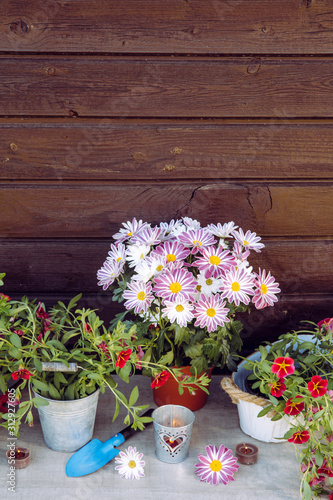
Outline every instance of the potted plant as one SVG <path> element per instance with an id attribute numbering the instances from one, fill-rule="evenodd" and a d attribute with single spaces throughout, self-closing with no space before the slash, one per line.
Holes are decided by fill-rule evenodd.
<path id="1" fill-rule="evenodd" d="M 170 366 L 183 367 L 189 366 L 191 374 L 202 374 L 215 367 L 235 367 L 232 355 L 241 349 L 242 343 L 240 335 L 242 324 L 236 317 L 236 313 L 248 311 L 250 302 L 258 309 L 273 305 L 277 300 L 276 294 L 281 291 L 273 277 L 264 270 L 254 274 L 248 260 L 251 249 L 258 253 L 264 247 L 256 233 L 245 232 L 232 222 L 202 227 L 198 221 L 186 217 L 156 226 L 134 219 L 123 224 L 123 228 L 113 236 L 114 240 L 106 260 L 97 273 L 99 286 L 112 291 L 112 300 L 120 302 L 124 301 L 125 311 L 116 316 L 123 321 L 128 311 L 133 315 L 130 324 L 136 324 L 138 335 L 145 345 L 145 359 Z M 159 401 L 155 392 L 154 396 L 156 404 L 173 403 L 172 395 L 168 401 Z"/>
<path id="2" fill-rule="evenodd" d="M 278 341 L 274 343 L 267 343 L 259 347 L 260 358 L 247 361 L 245 367 L 253 372 L 250 377 L 252 389 L 259 390 L 264 397 L 268 398 L 266 406 L 259 412 L 258 417 L 263 417 L 270 411 L 274 411 L 273 422 L 287 418 L 288 428 L 283 438 L 295 445 L 297 457 L 300 464 L 301 474 L 301 497 L 306 500 L 310 500 L 313 496 L 325 492 L 332 493 L 333 483 L 333 358 L 332 354 L 333 342 L 333 318 L 328 318 L 316 324 L 309 322 L 313 329 L 295 331 L 280 336 Z"/>
<path id="3" fill-rule="evenodd" d="M 46 444 L 52 448 L 71 452 L 91 440 L 99 390 L 103 394 L 107 387 L 115 397 L 115 409 L 113 420 L 117 417 L 121 404 L 128 410 L 124 421 L 128 426 L 132 419 L 132 427 L 142 429 L 148 418 L 138 415 L 146 405 L 137 405 L 138 389 L 134 387 L 128 400 L 118 387 L 113 375 L 117 375 L 127 383 L 136 366 L 149 367 L 154 372 L 157 381 L 161 381 L 174 372 L 161 365 L 151 363 L 142 359 L 144 352 L 137 338 L 134 326 L 130 328 L 126 324 L 119 322 L 113 330 L 107 329 L 95 312 L 89 309 L 77 309 L 77 302 L 81 296 L 74 297 L 67 306 L 60 301 L 47 312 L 44 304 L 24 298 L 20 301 L 11 300 L 8 296 L 2 294 L 0 298 L 0 350 L 1 354 L 0 389 L 3 393 L 0 409 L 1 425 L 7 428 L 11 435 L 18 435 L 21 421 L 25 418 L 29 425 L 33 425 L 33 406 L 38 408 Z M 73 414 L 85 414 L 89 424 L 78 422 L 72 444 L 63 420 L 60 416 L 68 415 L 70 402 L 74 407 Z M 56 431 L 45 433 L 47 413 L 55 415 Z M 88 400 L 94 404 L 92 408 L 84 406 Z M 14 391 L 13 384 L 21 383 Z M 79 432 L 80 428 L 84 429 L 82 437 Z"/>

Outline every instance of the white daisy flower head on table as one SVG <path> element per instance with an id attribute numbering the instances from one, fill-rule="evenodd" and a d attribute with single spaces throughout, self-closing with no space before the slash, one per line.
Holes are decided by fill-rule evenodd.
<path id="1" fill-rule="evenodd" d="M 115 462 L 118 464 L 115 468 L 121 476 L 131 480 L 135 479 L 139 480 L 140 478 L 145 476 L 144 472 L 145 462 L 146 461 L 142 460 L 143 454 L 138 452 L 135 447 L 129 446 L 127 450 L 123 451 L 120 451 L 119 455 L 115 458 Z"/>

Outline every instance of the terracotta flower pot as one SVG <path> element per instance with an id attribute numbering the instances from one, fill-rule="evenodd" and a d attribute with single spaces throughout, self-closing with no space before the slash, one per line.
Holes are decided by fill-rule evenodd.
<path id="1" fill-rule="evenodd" d="M 184 392 L 181 396 L 178 390 L 178 384 L 173 377 L 170 376 L 166 383 L 165 383 L 160 387 L 153 389 L 153 395 L 155 404 L 159 406 L 171 404 L 183 406 L 193 411 L 199 410 L 201 408 L 206 404 L 208 394 L 200 389 L 196 389 L 195 394 L 191 395 L 185 387 Z M 185 375 L 191 375 L 190 370 L 190 366 L 180 368 Z M 208 373 L 208 377 L 211 378 L 213 368 L 211 368 Z"/>

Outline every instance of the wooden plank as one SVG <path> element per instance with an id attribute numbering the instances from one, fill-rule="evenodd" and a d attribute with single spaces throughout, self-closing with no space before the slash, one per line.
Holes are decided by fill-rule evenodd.
<path id="1" fill-rule="evenodd" d="M 16 122 L 0 120 L 0 149 L 3 153 L 0 159 L 0 179 L 23 180 L 91 180 L 95 179 L 116 180 L 131 180 L 230 179 L 254 178 L 274 179 L 324 179 L 333 177 L 333 123 L 301 123 L 269 121 L 262 123 L 229 123 L 163 122 L 117 122 L 110 120 L 67 120 L 63 122 L 46 120 Z"/>
<path id="2" fill-rule="evenodd" d="M 0 17 L 3 21 L 0 25 L 1 49 L 8 51 L 89 52 L 204 53 L 262 53 L 302 53 L 313 54 L 333 52 L 333 42 L 331 34 L 333 19 L 330 2 L 326 0 L 245 0 L 189 0 L 129 0 L 122 2 L 115 0 L 71 0 L 70 2 L 51 0 L 0 0 Z"/>
<path id="3" fill-rule="evenodd" d="M 114 242 L 111 233 L 108 240 L 40 240 L 0 240 L 1 262 L 2 271 L 7 273 L 5 280 L 6 288 L 12 293 L 29 293 L 33 290 L 39 293 L 75 293 L 79 290 L 102 297 L 106 294 L 97 284 L 96 273 L 106 259 L 110 246 Z M 281 238 L 277 241 L 264 239 L 265 247 L 260 253 L 252 252 L 249 260 L 256 272 L 259 268 L 270 270 L 272 274 L 280 284 L 281 296 L 290 295 L 314 295 L 320 293 L 333 294 L 333 282 L 326 277 L 333 274 L 333 241 L 323 240 L 285 240 Z M 105 297 L 100 300 L 105 301 Z"/>
<path id="4" fill-rule="evenodd" d="M 183 216 L 188 216 L 200 220 L 202 224 L 233 221 L 245 229 L 249 229 L 264 237 L 277 236 L 286 236 L 331 237 L 333 230 L 332 183 L 282 184 L 278 183 L 202 184 L 135 184 L 131 182 L 123 185 L 87 184 L 59 184 L 53 185 L 37 184 L 33 186 L 28 184 L 3 184 L 0 188 L 0 237 L 19 237 L 24 238 L 47 237 L 74 237 L 107 238 L 116 231 L 123 221 L 131 220 L 134 216 L 154 224 Z"/>
<path id="5" fill-rule="evenodd" d="M 156 58 L 76 57 L 2 56 L 0 60 L 2 71 L 0 78 L 0 89 L 1 93 L 0 114 L 4 116 L 75 116 L 114 117 L 248 117 L 300 118 L 333 117 L 332 62 L 330 58 L 264 58 L 260 59 L 228 57 L 224 58 Z"/>

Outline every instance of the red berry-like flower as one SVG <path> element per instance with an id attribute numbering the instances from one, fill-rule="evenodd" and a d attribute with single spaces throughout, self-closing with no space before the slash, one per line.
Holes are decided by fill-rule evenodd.
<path id="1" fill-rule="evenodd" d="M 165 370 L 163 371 L 155 377 L 151 384 L 151 388 L 159 387 L 163 385 L 168 379 L 170 375 L 171 374 L 167 371 Z"/>
<path id="2" fill-rule="evenodd" d="M 307 430 L 301 431 L 298 430 L 297 432 L 292 435 L 292 437 L 288 439 L 288 441 L 297 444 L 301 444 L 307 442 L 310 438 L 309 432 Z"/>
<path id="3" fill-rule="evenodd" d="M 280 379 L 267 385 L 271 388 L 270 391 L 272 395 L 278 398 L 278 397 L 282 396 L 283 392 L 286 390 L 286 386 L 284 383 L 284 379 Z"/>
<path id="4" fill-rule="evenodd" d="M 27 369 L 21 369 L 17 371 L 12 373 L 12 376 L 13 380 L 17 380 L 20 378 L 28 380 L 34 374 L 30 373 Z"/>
<path id="5" fill-rule="evenodd" d="M 132 352 L 130 348 L 125 351 L 121 351 L 118 356 L 116 364 L 116 367 L 123 368 L 130 357 L 131 353 Z"/>
<path id="6" fill-rule="evenodd" d="M 102 350 L 105 354 L 107 358 L 110 358 L 109 351 L 108 347 L 105 341 L 102 341 L 99 345 L 98 343 L 98 347 L 102 349 Z"/>
<path id="7" fill-rule="evenodd" d="M 291 375 L 295 370 L 294 361 L 292 358 L 288 357 L 279 357 L 275 359 L 273 364 L 271 368 L 271 371 L 277 375 L 280 379 L 284 378 L 288 375 Z"/>
<path id="8" fill-rule="evenodd" d="M 299 395 L 294 398 L 289 398 L 286 403 L 286 406 L 284 410 L 284 413 L 293 416 L 298 414 L 302 411 L 304 410 L 304 404 L 303 397 Z M 300 402 L 293 401 L 293 399 L 297 399 L 296 398 L 300 398 Z"/>
<path id="9" fill-rule="evenodd" d="M 309 390 L 312 397 L 317 398 L 323 396 L 327 391 L 328 380 L 323 379 L 318 375 L 314 375 L 308 383 L 307 385 Z"/>
<path id="10" fill-rule="evenodd" d="M 0 293 L 0 299 L 7 300 L 5 301 L 10 301 L 11 299 L 9 296 L 2 293 Z"/>

